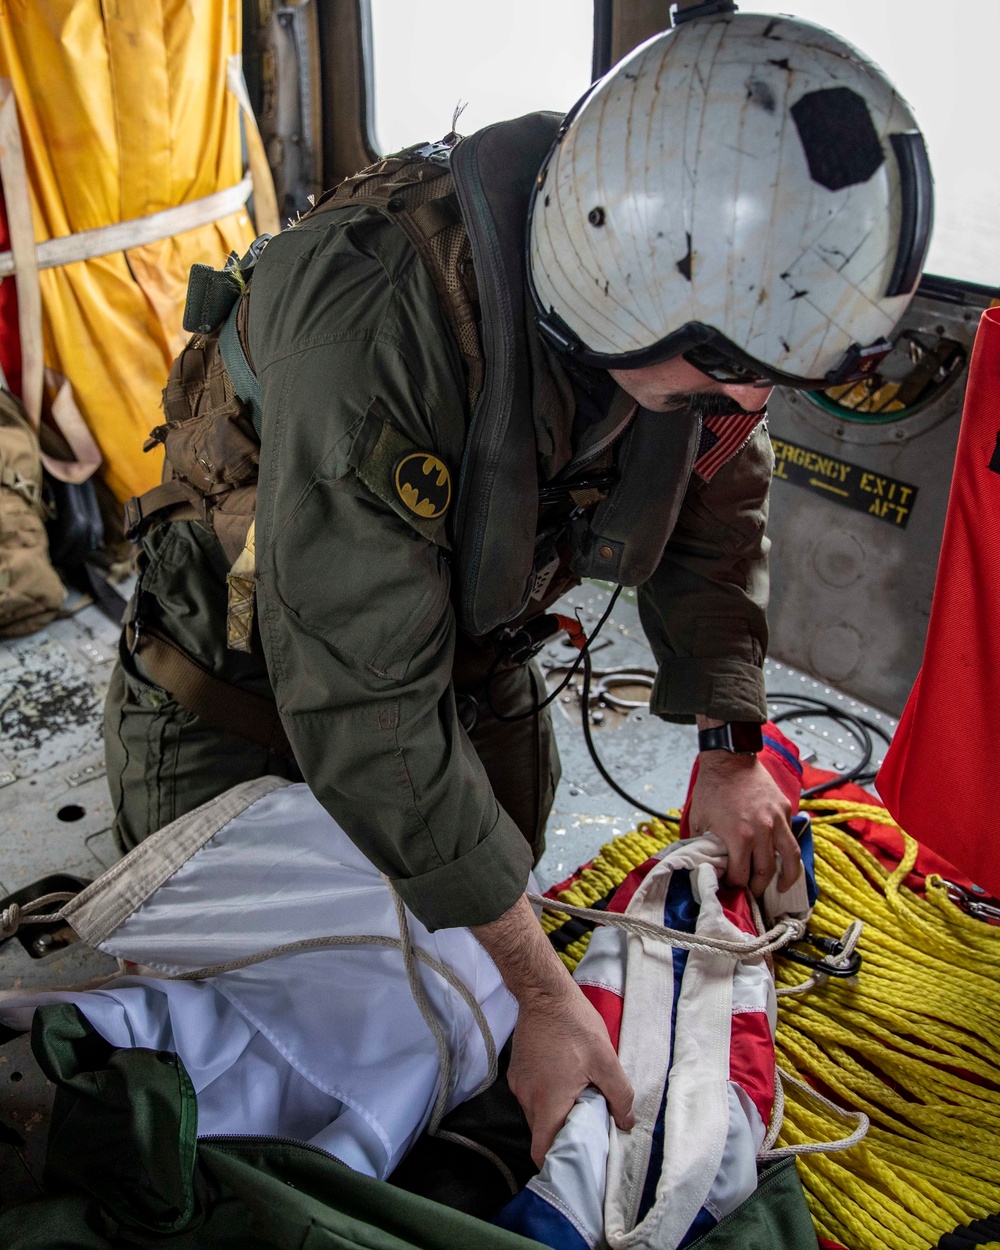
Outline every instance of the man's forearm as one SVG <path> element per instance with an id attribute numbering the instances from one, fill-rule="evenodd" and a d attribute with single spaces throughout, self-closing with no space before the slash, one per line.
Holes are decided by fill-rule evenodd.
<path id="1" fill-rule="evenodd" d="M 525 894 L 510 909 L 495 921 L 484 925 L 472 927 L 471 931 L 493 960 L 511 994 L 522 1004 L 533 999 L 562 994 L 572 987 L 572 980 L 542 930 Z"/>
<path id="2" fill-rule="evenodd" d="M 633 1093 L 612 1046 L 604 1023 L 562 964 L 537 921 L 525 895 L 497 920 L 470 930 L 492 958 L 519 1007 L 507 1081 L 525 1112 L 532 1131 L 532 1158 L 540 1168 L 548 1150 L 582 1090 L 591 1084 L 602 1092 L 618 1127 L 626 1132 L 635 1123 L 631 1111 Z"/>

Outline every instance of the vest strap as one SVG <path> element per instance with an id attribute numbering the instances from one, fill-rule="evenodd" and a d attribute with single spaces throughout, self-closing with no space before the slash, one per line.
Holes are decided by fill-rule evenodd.
<path id="1" fill-rule="evenodd" d="M 206 518 L 204 500 L 195 490 L 177 479 L 173 479 L 150 489 L 141 495 L 130 498 L 124 505 L 124 535 L 130 542 L 136 542 L 140 539 L 151 524 L 165 520 L 193 520 L 204 522 Z"/>
<path id="2" fill-rule="evenodd" d="M 240 304 L 237 300 L 225 321 L 219 336 L 219 350 L 236 394 L 245 406 L 258 438 L 262 437 L 261 383 L 250 366 L 239 337 L 237 326 Z"/>
<path id="3" fill-rule="evenodd" d="M 214 728 L 261 747 L 275 754 L 294 756 L 282 726 L 276 705 L 272 699 L 260 696 L 219 678 L 194 661 L 178 646 L 157 632 L 143 626 L 137 634 L 132 623 L 126 626 L 126 641 L 130 651 L 140 656 L 150 677 L 184 708 Z"/>

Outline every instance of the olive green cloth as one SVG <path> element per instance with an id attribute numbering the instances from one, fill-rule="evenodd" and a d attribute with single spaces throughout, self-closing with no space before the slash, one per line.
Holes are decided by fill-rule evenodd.
<path id="1" fill-rule="evenodd" d="M 144 1049 L 114 1049 L 97 1034 L 74 1005 L 40 1006 L 34 1017 L 32 1044 L 37 1060 L 56 1088 L 44 1178 L 45 1197 L 0 1213 L 0 1244 L 7 1250 L 115 1250 L 125 1246 L 166 1246 L 179 1250 L 469 1250 L 537 1250 L 538 1244 L 406 1190 L 357 1174 L 320 1150 L 282 1139 L 246 1137 L 197 1139 L 197 1103 L 188 1075 L 175 1054 Z"/>
<path id="2" fill-rule="evenodd" d="M 214 728 L 178 704 L 143 670 L 141 657 L 129 655 L 123 639 L 103 709 L 106 765 L 114 812 L 113 833 L 123 854 L 166 824 L 243 781 L 270 774 L 301 782 L 297 762 Z M 192 658 L 227 681 L 262 695 L 271 692 L 266 669 L 261 657 L 227 650 L 224 637 L 225 593 L 225 558 L 215 538 L 200 524 L 184 522 L 158 527 L 143 545 L 143 619 L 147 625 L 180 640 Z M 490 682 L 489 696 L 467 703 L 476 720 L 468 734 L 497 800 L 527 840 L 535 863 L 544 851 L 544 829 L 561 771 L 549 711 L 536 718 L 526 713 L 544 696 L 544 682 L 535 666 L 502 669 Z M 458 685 L 479 688 L 489 662 L 469 640 L 461 638 L 456 676 Z"/>
<path id="3" fill-rule="evenodd" d="M 359 1175 L 319 1150 L 297 1143 L 266 1137 L 197 1138 L 197 1102 L 185 1068 L 175 1054 L 144 1049 L 116 1049 L 103 1040 L 73 1004 L 38 1007 L 33 1022 L 32 1045 L 37 1061 L 56 1087 L 44 1178 L 44 1197 L 0 1212 L 0 1244 L 7 1250 L 117 1250 L 122 1246 L 170 1247 L 174 1250 L 492 1250 L 538 1250 L 539 1244 L 424 1196 L 420 1187 L 466 1205 L 501 1203 L 504 1191 L 494 1178 L 478 1179 L 485 1160 L 465 1151 L 470 1180 L 464 1184 L 461 1148 L 421 1138 L 390 1184 Z M 692 1246 L 693 1250 L 816 1250 L 817 1244 L 793 1158 L 764 1167 L 756 1193 Z M 531 1173 L 525 1125 L 501 1076 L 496 1086 L 451 1113 L 444 1123 L 500 1152 L 523 1184 Z"/>
<path id="4" fill-rule="evenodd" d="M 301 774 L 322 803 L 429 928 L 485 924 L 508 910 L 524 889 L 533 854 L 521 831 L 532 835 L 517 789 L 527 788 L 533 807 L 538 778 L 515 774 L 502 790 L 481 745 L 487 735 L 501 757 L 516 728 L 504 721 L 476 740 L 462 725 L 453 677 L 462 646 L 452 599 L 449 540 L 469 421 L 461 357 L 444 320 L 433 282 L 401 231 L 374 209 L 350 205 L 308 218 L 271 240 L 258 262 L 250 289 L 247 350 L 261 384 L 263 424 L 256 520 L 256 608 L 264 664 L 225 652 L 223 557 L 205 530 L 190 522 L 169 524 L 143 540 L 149 564 L 137 605 L 140 624 L 146 620 L 219 675 L 254 689 L 268 676 Z M 726 719 L 765 719 L 761 662 L 766 645 L 766 541 L 763 537 L 770 455 L 763 432 L 709 483 L 692 482 L 679 529 L 655 577 L 642 589 L 643 615 L 661 669 L 652 706 L 660 716 L 687 720 L 700 711 Z M 119 838 L 128 846 L 165 817 L 206 797 L 184 742 L 190 731 L 162 734 L 153 717 L 118 713 L 125 704 L 122 674 L 107 720 L 109 775 L 119 788 Z M 546 479 L 560 472 L 572 455 L 573 396 L 559 367 L 536 342 L 534 422 L 539 463 Z M 395 488 L 389 447 L 432 454 L 450 471 L 452 507 L 443 519 L 412 515 Z M 489 708 L 481 685 L 459 687 Z M 173 787 L 174 797 L 161 804 L 153 787 Z M 535 517 L 511 517 L 512 528 L 535 523 Z M 131 820 L 130 810 L 145 803 L 149 815 Z M 218 757 L 206 750 L 201 763 L 214 766 Z M 246 748 L 246 769 L 260 766 Z M 510 748 L 511 774 L 521 748 Z"/>
<path id="5" fill-rule="evenodd" d="M 766 423 L 761 424 L 747 445 L 707 482 L 693 477 L 669 545 L 653 577 L 638 592 L 641 623 L 659 664 L 651 699 L 651 711 L 670 721 L 691 721 L 693 711 L 719 719 L 763 722 L 767 717 L 763 662 L 767 651 L 768 543 L 765 531 L 774 458 Z"/>

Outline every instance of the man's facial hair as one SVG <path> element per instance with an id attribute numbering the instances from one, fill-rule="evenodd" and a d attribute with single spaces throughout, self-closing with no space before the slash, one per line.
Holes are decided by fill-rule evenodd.
<path id="1" fill-rule="evenodd" d="M 745 409 L 735 400 L 725 394 L 712 392 L 677 392 L 670 396 L 666 412 L 688 412 L 704 420 L 711 417 L 718 417 L 744 415 L 755 415 L 758 411 L 763 414 L 764 408 L 753 410 Z"/>

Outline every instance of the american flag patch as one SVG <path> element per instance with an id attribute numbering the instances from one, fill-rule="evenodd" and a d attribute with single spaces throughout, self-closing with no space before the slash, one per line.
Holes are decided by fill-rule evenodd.
<path id="1" fill-rule="evenodd" d="M 766 418 L 760 413 L 711 417 L 704 419 L 697 457 L 692 470 L 705 481 L 710 481 L 717 472 L 744 447 L 757 428 Z"/>

